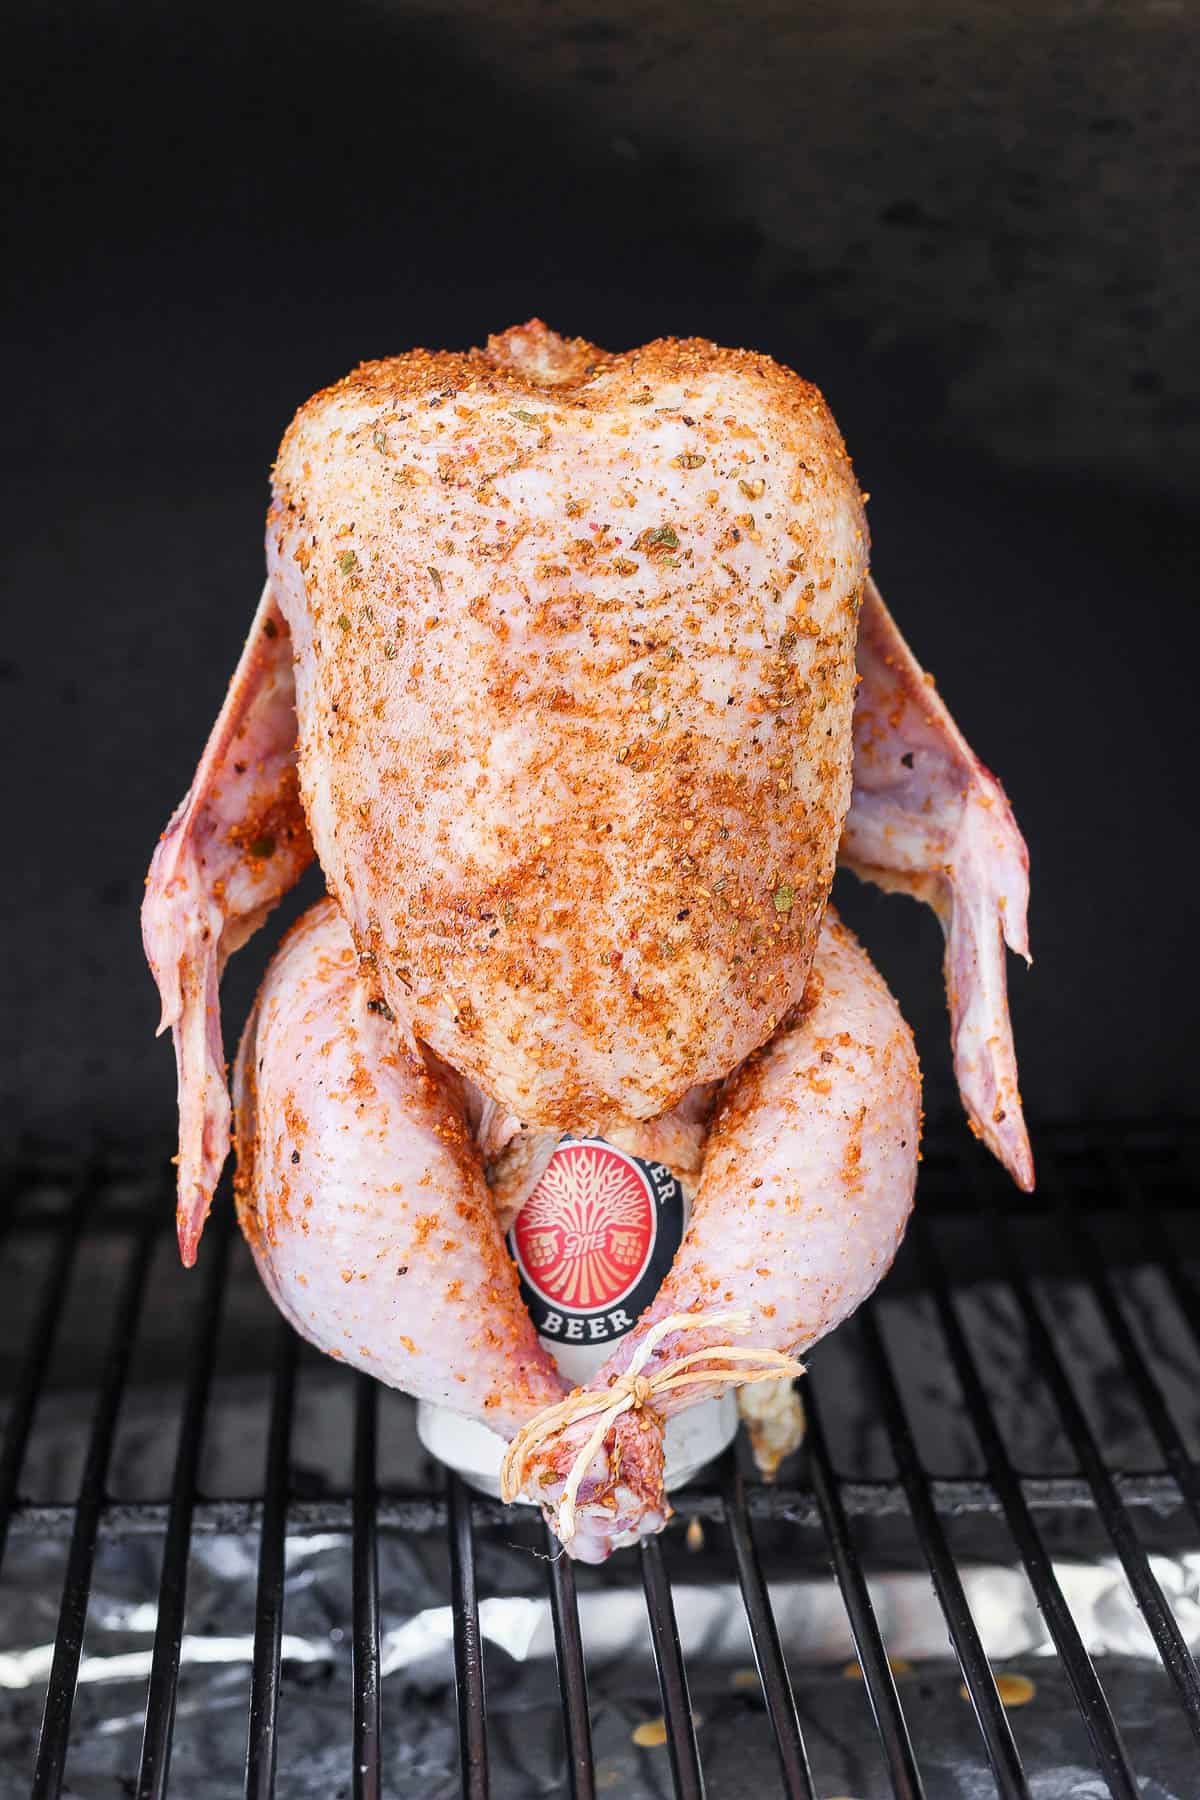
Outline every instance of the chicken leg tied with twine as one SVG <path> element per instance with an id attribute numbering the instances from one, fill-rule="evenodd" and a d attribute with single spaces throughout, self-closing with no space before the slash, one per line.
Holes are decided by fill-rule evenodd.
<path id="1" fill-rule="evenodd" d="M 748 1333 L 753 1322 L 749 1311 L 674 1313 L 657 1322 L 647 1333 L 624 1374 L 603 1390 L 577 1389 L 563 1401 L 546 1406 L 522 1427 L 508 1446 L 501 1468 L 501 1496 L 509 1504 L 521 1493 L 533 1454 L 550 1438 L 575 1421 L 596 1415 L 596 1423 L 571 1465 L 557 1509 L 556 1530 L 564 1544 L 575 1535 L 577 1492 L 590 1464 L 620 1415 L 651 1406 L 655 1396 L 695 1384 L 742 1385 L 767 1380 L 791 1379 L 804 1373 L 804 1365 L 779 1351 L 726 1344 L 711 1346 L 667 1361 L 648 1375 L 642 1372 L 660 1342 L 673 1331 L 721 1327 L 736 1333 Z"/>

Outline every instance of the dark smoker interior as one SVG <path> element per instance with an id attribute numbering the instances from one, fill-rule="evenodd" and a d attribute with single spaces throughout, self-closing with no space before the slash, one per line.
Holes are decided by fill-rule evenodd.
<path id="1" fill-rule="evenodd" d="M 1193 18 L 1182 4 L 807 7 L 454 0 L 440 7 L 133 4 L 14 8 L 6 19 L 8 629 L 0 660 L 11 835 L 4 908 L 0 1323 L 0 1796 L 700 1794 L 1125 1796 L 1185 1800 L 1200 1756 L 1195 1583 L 1200 1565 L 1200 1240 L 1197 1236 L 1194 905 L 1194 499 L 1200 464 Z M 1028 1201 L 1006 1187 L 963 1128 L 950 1065 L 936 920 L 841 875 L 835 892 L 915 1027 L 930 1131 L 915 1228 L 880 1298 L 813 1354 L 808 1444 L 766 1488 L 741 1452 L 677 1501 L 678 1524 L 595 1575 L 551 1559 L 541 1527 L 470 1496 L 420 1451 L 408 1405 L 282 1336 L 221 1195 L 198 1270 L 183 1274 L 170 1241 L 174 1072 L 137 933 L 143 876 L 156 837 L 187 785 L 259 595 L 269 465 L 295 406 L 362 360 L 422 345 L 463 348 L 531 315 L 615 349 L 685 333 L 764 349 L 822 386 L 868 493 L 875 577 L 973 745 L 1003 780 L 1031 850 L 1033 970 L 1010 963 L 1010 1001 L 1041 1186 Z M 231 969 L 224 1006 L 229 1052 L 273 944 L 320 888 L 314 872 Z"/>
<path id="2" fill-rule="evenodd" d="M 615 349 L 688 331 L 767 350 L 823 386 L 869 493 L 875 571 L 908 634 L 981 753 L 1002 775 L 1032 850 L 1034 975 L 1011 972 L 1026 1103 L 1034 1119 L 1174 1114 L 1194 1107 L 1187 898 L 1195 850 L 1188 782 L 1196 635 L 1186 518 L 1200 463 L 1194 234 L 1187 227 L 1189 20 L 1169 8 L 1065 9 L 1059 26 L 1036 7 L 833 20 L 761 6 L 704 26 L 684 8 L 642 16 L 569 7 L 294 9 L 282 34 L 274 11 L 250 3 L 215 29 L 206 7 L 29 10 L 10 20 L 9 205 L 14 213 L 9 446 L 11 620 L 3 670 L 14 830 L 3 1101 L 13 1122 L 52 1135 L 169 1128 L 174 1090 L 135 929 L 147 849 L 185 788 L 246 630 L 260 585 L 268 467 L 295 406 L 363 359 L 421 344 L 464 347 L 531 315 Z M 843 902 L 861 924 L 919 1035 L 932 1115 L 952 1110 L 932 919 L 850 889 Z M 252 994 L 254 949 L 234 978 Z"/>

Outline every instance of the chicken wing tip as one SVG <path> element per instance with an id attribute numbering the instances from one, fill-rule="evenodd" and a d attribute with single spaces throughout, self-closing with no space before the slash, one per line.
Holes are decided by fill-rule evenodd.
<path id="1" fill-rule="evenodd" d="M 1031 1193 L 1035 1190 L 1036 1182 L 1035 1169 L 1031 1149 L 1027 1140 L 1004 1158 L 1004 1164 L 1019 1189 L 1025 1193 Z"/>
<path id="2" fill-rule="evenodd" d="M 1018 1112 L 1017 1118 L 1008 1124 L 991 1124 L 986 1130 L 976 1119 L 971 1121 L 973 1130 L 1004 1168 L 1020 1191 L 1031 1194 L 1035 1188 L 1035 1166 L 1028 1134 L 1023 1116 Z"/>

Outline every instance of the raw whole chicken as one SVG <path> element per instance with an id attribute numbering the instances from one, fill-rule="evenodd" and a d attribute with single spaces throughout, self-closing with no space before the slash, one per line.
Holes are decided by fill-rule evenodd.
<path id="1" fill-rule="evenodd" d="M 511 1439 L 505 1481 L 541 1502 L 573 1554 L 594 1560 L 664 1523 L 663 1419 L 731 1384 L 790 1376 L 793 1356 L 850 1313 L 889 1266 L 912 1201 L 920 1125 L 918 1068 L 907 1028 L 867 957 L 826 906 L 837 856 L 866 878 L 929 901 L 942 918 L 956 1070 L 970 1122 L 1025 1188 L 1033 1182 L 1005 998 L 1005 945 L 1026 954 L 1027 855 L 1001 788 L 973 755 L 900 636 L 868 574 L 864 505 L 837 429 L 819 392 L 766 357 L 685 339 L 614 356 L 530 322 L 465 355 L 417 353 L 365 366 L 303 407 L 282 442 L 267 528 L 268 579 L 243 657 L 191 788 L 154 853 L 143 914 L 145 946 L 175 1039 L 180 1101 L 178 1235 L 190 1264 L 231 1137 L 217 987 L 223 965 L 316 854 L 329 889 L 276 953 L 243 1038 L 236 1076 L 239 1215 L 268 1288 L 296 1327 L 325 1350 Z M 660 1291 L 574 1395 L 526 1311 L 504 1234 L 565 1140 L 594 1140 L 673 1171 L 692 1198 L 691 1218 Z"/>

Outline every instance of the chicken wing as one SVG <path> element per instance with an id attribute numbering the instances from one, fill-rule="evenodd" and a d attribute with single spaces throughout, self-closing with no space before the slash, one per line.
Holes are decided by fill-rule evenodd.
<path id="1" fill-rule="evenodd" d="M 858 629 L 857 662 L 861 680 L 854 718 L 853 796 L 839 851 L 841 863 L 876 885 L 926 901 L 937 913 L 946 937 L 945 970 L 956 1076 L 971 1125 L 1026 1192 L 1033 1188 L 1033 1160 L 1022 1112 L 1006 987 L 1005 944 L 1027 960 L 1028 854 L 1002 786 L 972 752 L 933 685 L 909 649 L 870 578 Z"/>
<path id="2" fill-rule="evenodd" d="M 192 1266 L 213 1193 L 229 1149 L 230 1108 L 219 1009 L 219 981 L 226 958 L 246 940 L 312 861 L 314 851 L 300 801 L 295 754 L 296 726 L 291 636 L 267 582 L 245 646 L 189 790 L 160 839 L 147 878 L 142 914 L 143 945 L 163 1003 L 159 1030 L 172 1029 L 177 1068 L 179 1109 L 177 1224 L 182 1261 Z"/>

